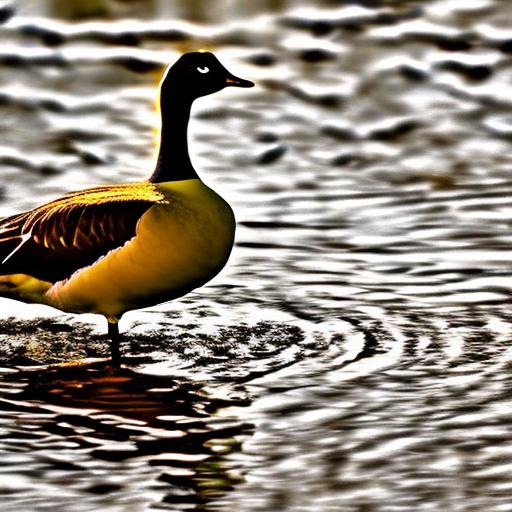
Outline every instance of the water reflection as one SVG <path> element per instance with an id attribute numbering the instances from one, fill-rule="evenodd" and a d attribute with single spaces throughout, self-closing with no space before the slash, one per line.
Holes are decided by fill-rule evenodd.
<path id="1" fill-rule="evenodd" d="M 0 403 L 1 415 L 9 419 L 11 427 L 0 435 L 0 446 L 8 451 L 2 467 L 5 486 L 10 484 L 10 475 L 20 472 L 28 477 L 26 484 L 32 486 L 44 480 L 48 493 L 56 486 L 66 489 L 67 497 L 61 497 L 65 510 L 85 510 L 88 504 L 97 502 L 97 496 L 104 495 L 104 502 L 113 505 L 128 499 L 140 502 L 140 492 L 150 496 L 161 496 L 162 503 L 181 510 L 222 496 L 240 482 L 241 477 L 226 459 L 227 455 L 239 451 L 241 440 L 252 433 L 252 426 L 233 419 L 225 412 L 226 408 L 248 406 L 250 401 L 212 396 L 201 383 L 137 372 L 126 368 L 114 368 L 101 361 L 22 370 L 9 375 L 9 384 Z M 10 505 L 23 508 L 24 499 L 34 495 L 33 490 L 21 485 L 10 493 Z M 32 461 L 29 468 L 21 469 L 28 456 L 15 456 L 28 450 Z"/>

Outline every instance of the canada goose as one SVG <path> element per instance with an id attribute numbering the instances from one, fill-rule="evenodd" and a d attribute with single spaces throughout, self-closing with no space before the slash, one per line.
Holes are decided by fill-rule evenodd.
<path id="1" fill-rule="evenodd" d="M 193 52 L 181 56 L 164 74 L 160 87 L 160 103 L 162 122 L 159 154 L 155 170 L 148 181 L 115 185 L 107 185 L 72 193 L 27 212 L 0 219 L 0 295 L 26 302 L 46 304 L 67 312 L 80 313 L 89 312 L 102 314 L 107 318 L 112 360 L 119 360 L 119 338 L 118 321 L 125 312 L 175 299 L 212 279 L 225 265 L 232 249 L 235 230 L 235 219 L 230 205 L 201 181 L 192 165 L 188 152 L 187 129 L 192 104 L 195 99 L 219 91 L 228 86 L 253 87 L 252 82 L 238 78 L 227 71 L 213 54 L 208 52 Z"/>

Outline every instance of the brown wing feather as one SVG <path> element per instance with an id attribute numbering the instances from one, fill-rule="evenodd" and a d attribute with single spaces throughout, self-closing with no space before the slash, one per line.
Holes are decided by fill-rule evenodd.
<path id="1" fill-rule="evenodd" d="M 166 202 L 165 198 L 150 181 L 132 184 L 97 187 L 83 191 L 71 193 L 61 198 L 25 213 L 0 220 L 0 274 L 24 273 L 52 282 L 68 277 L 77 270 L 92 263 L 112 249 L 119 247 L 135 235 L 136 224 L 145 211 L 155 204 Z"/>

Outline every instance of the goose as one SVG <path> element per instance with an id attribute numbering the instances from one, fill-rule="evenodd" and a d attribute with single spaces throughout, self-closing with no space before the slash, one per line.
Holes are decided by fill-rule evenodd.
<path id="1" fill-rule="evenodd" d="M 107 318 L 111 360 L 119 362 L 120 337 L 118 323 L 123 314 L 131 310 L 152 306 L 175 299 L 208 282 L 225 266 L 234 243 L 235 221 L 233 211 L 227 202 L 201 180 L 191 162 L 188 149 L 187 130 L 192 104 L 196 99 L 219 91 L 227 87 L 253 87 L 253 83 L 231 74 L 211 52 L 185 53 L 164 73 L 160 85 L 161 136 L 158 157 L 154 171 L 147 181 L 101 186 L 71 193 L 27 212 L 0 219 L 0 296 L 24 302 L 45 304 L 69 313 L 97 313 Z"/>

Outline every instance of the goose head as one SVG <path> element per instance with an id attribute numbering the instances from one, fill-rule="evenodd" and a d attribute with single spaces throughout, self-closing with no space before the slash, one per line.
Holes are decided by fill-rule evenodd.
<path id="1" fill-rule="evenodd" d="M 183 55 L 172 65 L 168 67 L 161 81 L 161 96 L 163 100 L 166 95 L 171 95 L 186 99 L 193 101 L 197 98 L 217 92 L 227 87 L 241 87 L 246 88 L 255 86 L 253 82 L 237 77 L 227 70 L 211 52 L 191 52 Z"/>

